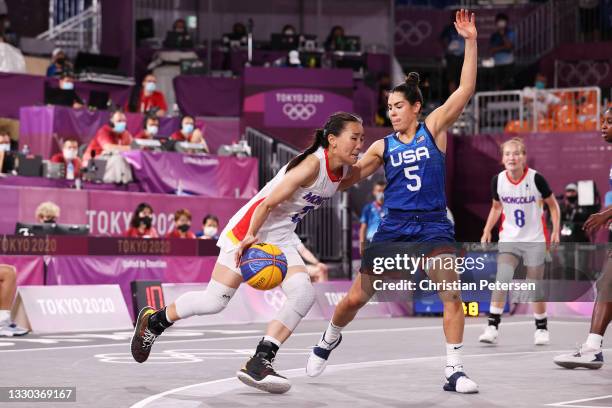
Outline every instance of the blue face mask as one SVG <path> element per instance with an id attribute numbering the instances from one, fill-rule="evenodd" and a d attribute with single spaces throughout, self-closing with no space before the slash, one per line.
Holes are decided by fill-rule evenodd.
<path id="1" fill-rule="evenodd" d="M 535 88 L 538 89 L 545 89 L 545 83 L 542 81 L 536 81 L 535 84 Z"/>
<path id="2" fill-rule="evenodd" d="M 73 90 L 74 88 L 74 83 L 72 82 L 62 82 L 61 87 L 62 90 Z"/>
<path id="3" fill-rule="evenodd" d="M 146 92 L 152 93 L 153 92 L 156 90 L 156 83 L 154 82 L 146 82 L 145 87 Z"/>
<path id="4" fill-rule="evenodd" d="M 185 134 L 189 134 L 193 132 L 194 130 L 194 125 L 192 124 L 185 124 L 183 125 L 182 126 L 182 132 Z"/>
<path id="5" fill-rule="evenodd" d="M 126 122 L 116 122 L 114 125 L 113 130 L 114 132 L 119 133 L 123 133 L 126 129 Z"/>

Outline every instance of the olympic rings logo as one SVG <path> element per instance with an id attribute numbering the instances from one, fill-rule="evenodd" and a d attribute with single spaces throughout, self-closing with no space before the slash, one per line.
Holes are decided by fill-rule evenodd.
<path id="1" fill-rule="evenodd" d="M 309 103 L 307 104 L 298 103 L 294 104 L 290 103 L 285 103 L 282 108 L 283 113 L 292 121 L 299 120 L 305 121 L 309 119 L 316 113 L 316 109 L 315 105 Z"/>
<path id="2" fill-rule="evenodd" d="M 562 62 L 559 63 L 559 78 L 566 84 L 570 84 L 574 86 L 598 85 L 610 74 L 610 63 L 599 61 L 585 60 L 576 63 Z"/>
<path id="3" fill-rule="evenodd" d="M 279 289 L 277 288 L 273 290 L 269 290 L 264 292 L 264 299 L 268 305 L 278 311 L 284 304 L 286 299 L 286 295 Z"/>
<path id="4" fill-rule="evenodd" d="M 424 20 L 420 20 L 415 23 L 409 20 L 404 20 L 396 24 L 395 33 L 395 40 L 398 45 L 406 44 L 412 46 L 419 45 L 429 38 L 432 32 L 432 27 L 430 23 Z"/>

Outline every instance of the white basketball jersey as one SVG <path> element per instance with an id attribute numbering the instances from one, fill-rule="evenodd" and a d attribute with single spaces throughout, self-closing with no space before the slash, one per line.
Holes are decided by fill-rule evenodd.
<path id="1" fill-rule="evenodd" d="M 517 182 L 511 180 L 507 172 L 503 171 L 497 175 L 497 191 L 502 207 L 502 218 L 499 236 L 499 242 L 545 242 L 545 221 L 543 215 L 543 207 L 542 196 L 536 185 L 535 179 L 536 171 L 528 168 L 522 178 Z"/>
<path id="2" fill-rule="evenodd" d="M 294 232 L 298 223 L 309 212 L 318 208 L 335 194 L 342 178 L 346 174 L 347 168 L 343 167 L 341 176 L 334 175 L 329 168 L 326 149 L 320 148 L 313 154 L 319 159 L 319 173 L 317 179 L 309 187 L 299 187 L 290 198 L 273 209 L 257 234 L 259 241 L 279 245 L 297 245 L 301 242 Z M 286 167 L 285 165 L 273 179 L 268 182 L 253 198 L 232 217 L 220 235 L 217 245 L 225 251 L 230 251 L 237 247 L 238 243 L 244 238 L 250 226 L 252 215 L 257 207 L 273 190 L 281 181 L 285 175 Z"/>

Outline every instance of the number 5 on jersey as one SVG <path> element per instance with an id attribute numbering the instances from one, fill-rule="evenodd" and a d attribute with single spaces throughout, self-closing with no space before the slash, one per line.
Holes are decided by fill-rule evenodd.
<path id="1" fill-rule="evenodd" d="M 414 192 L 420 190 L 421 186 L 421 179 L 418 174 L 411 174 L 411 170 L 412 171 L 418 172 L 419 168 L 418 165 L 414 165 L 416 166 L 405 167 L 404 169 L 405 177 L 410 180 L 415 182 L 413 183 L 415 184 L 407 184 L 407 189 Z"/>

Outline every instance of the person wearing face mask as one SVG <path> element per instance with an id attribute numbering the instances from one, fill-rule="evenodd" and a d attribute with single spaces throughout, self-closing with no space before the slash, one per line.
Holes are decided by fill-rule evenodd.
<path id="1" fill-rule="evenodd" d="M 186 141 L 190 143 L 195 143 L 203 145 L 206 152 L 207 152 L 208 154 L 209 150 L 201 130 L 195 127 L 195 120 L 193 116 L 189 115 L 184 115 L 181 121 L 181 129 L 172 134 L 170 138 L 176 141 Z"/>
<path id="2" fill-rule="evenodd" d="M 159 118 L 156 116 L 150 114 L 145 116 L 143 123 L 143 127 L 134 137 L 137 139 L 152 139 L 156 138 L 159 132 Z"/>
<path id="3" fill-rule="evenodd" d="M 60 215 L 60 208 L 54 203 L 49 201 L 41 203 L 36 209 L 35 212 L 35 216 L 38 223 L 57 223 Z"/>
<path id="4" fill-rule="evenodd" d="M 541 73 L 537 73 L 535 79 L 533 87 L 525 87 L 522 92 L 524 101 L 527 108 L 526 117 L 532 117 L 534 110 L 538 119 L 548 118 L 548 110 L 550 105 L 560 104 L 561 100 L 560 98 L 556 96 L 551 92 L 546 91 L 547 79 L 545 75 Z"/>
<path id="5" fill-rule="evenodd" d="M 127 124 L 127 119 L 125 114 L 120 110 L 115 110 L 111 115 L 109 123 L 105 124 L 99 129 L 87 148 L 83 156 L 83 164 L 86 166 L 94 151 L 97 158 L 104 152 L 115 151 L 128 151 L 132 142 L 132 136 L 126 128 Z"/>
<path id="6" fill-rule="evenodd" d="M 513 85 L 514 57 L 514 49 L 516 42 L 516 33 L 508 25 L 508 15 L 500 13 L 495 17 L 496 31 L 491 35 L 490 42 L 490 51 L 493 56 L 495 63 L 494 68 L 495 88 L 498 90 L 507 89 L 511 89 Z"/>
<path id="7" fill-rule="evenodd" d="M 164 117 L 168 109 L 166 100 L 163 93 L 157 90 L 157 83 L 156 78 L 153 74 L 149 73 L 145 77 L 142 83 L 142 88 L 139 99 L 137 111 L 142 113 L 146 113 L 151 111 L 155 111 L 155 114 L 159 117 Z"/>
<path id="8" fill-rule="evenodd" d="M 364 206 L 360 219 L 359 244 L 360 242 L 360 254 L 363 255 L 363 251 L 365 247 L 372 239 L 382 219 L 386 214 L 387 210 L 383 207 L 384 197 L 384 191 L 387 184 L 383 181 L 378 181 L 373 185 L 372 194 L 376 200 Z"/>
<path id="9" fill-rule="evenodd" d="M 216 215 L 207 214 L 204 218 L 202 222 L 202 230 L 196 234 L 196 237 L 202 239 L 211 239 L 218 240 L 219 238 L 218 234 L 219 222 L 218 217 L 214 216 Z"/>
<path id="10" fill-rule="evenodd" d="M 50 161 L 54 163 L 64 163 L 66 167 L 66 179 L 76 179 L 80 177 L 81 162 L 80 158 L 77 156 L 78 152 L 78 140 L 71 138 L 65 140 L 63 144 L 62 152 L 56 154 L 51 157 Z"/>
<path id="11" fill-rule="evenodd" d="M 191 228 L 192 216 L 189 210 L 185 209 L 180 209 L 175 212 L 174 216 L 175 224 L 175 228 L 165 236 L 168 238 L 191 239 L 196 239 L 196 235 L 189 229 Z"/>
<path id="12" fill-rule="evenodd" d="M 12 148 L 10 135 L 7 129 L 3 128 L 0 128 L 0 165 L 1 173 L 9 173 L 14 169 L 15 165 L 15 159 L 12 153 Z"/>
<path id="13" fill-rule="evenodd" d="M 54 77 L 62 74 L 63 72 L 72 70 L 72 64 L 65 55 L 64 51 L 60 48 L 55 48 L 52 53 L 52 61 L 47 69 L 46 76 L 49 77 Z"/>
<path id="14" fill-rule="evenodd" d="M 140 203 L 137 207 L 132 215 L 129 228 L 125 233 L 125 237 L 136 238 L 159 238 L 159 235 L 156 229 L 152 226 L 153 220 L 153 209 L 148 203 Z"/>

